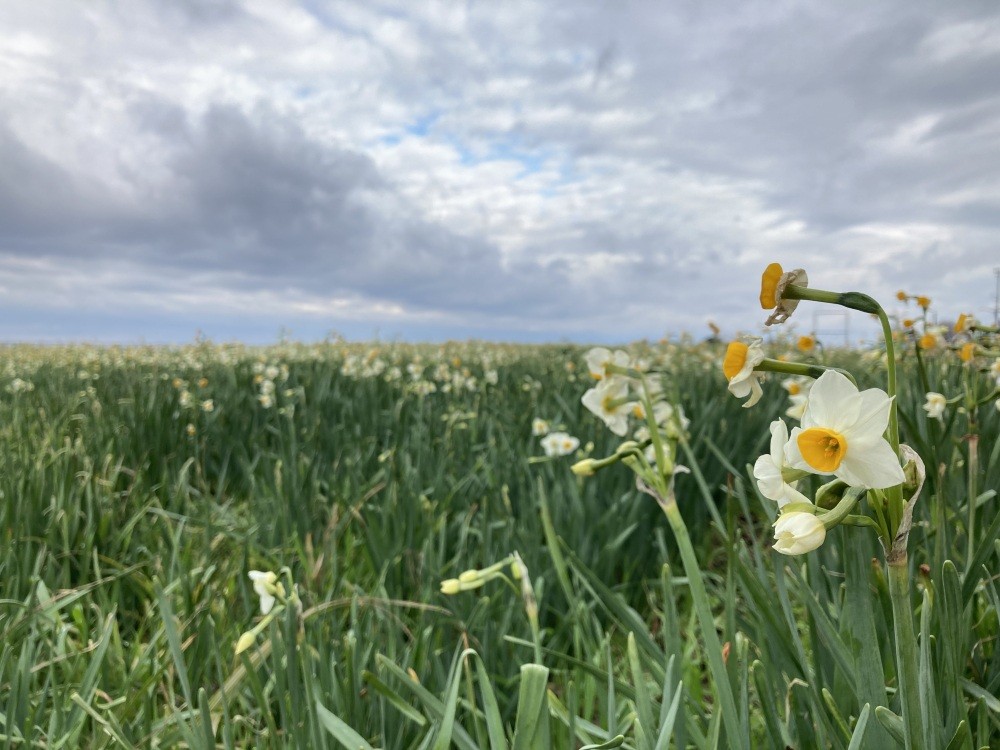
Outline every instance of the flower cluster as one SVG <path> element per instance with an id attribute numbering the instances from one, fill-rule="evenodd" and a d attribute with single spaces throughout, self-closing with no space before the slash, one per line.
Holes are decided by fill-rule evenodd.
<path id="1" fill-rule="evenodd" d="M 860 391 L 849 375 L 814 362 L 800 363 L 767 359 L 760 339 L 746 339 L 730 342 L 722 366 L 731 393 L 747 400 L 744 407 L 754 406 L 763 395 L 759 380 L 767 370 L 792 375 L 781 382 L 792 402 L 785 415 L 801 422 L 790 430 L 781 418 L 771 423 L 769 452 L 756 460 L 752 472 L 762 496 L 775 502 L 779 513 L 774 525 L 775 551 L 797 556 L 822 546 L 828 530 L 845 521 L 862 495 L 866 494 L 877 518 L 854 521 L 881 529 L 884 542 L 892 543 L 895 533 L 881 509 L 887 501 L 902 503 L 901 487 L 907 479 L 900 461 L 893 394 L 875 387 Z M 874 314 L 889 327 L 880 305 L 869 297 L 857 292 L 838 293 L 809 289 L 807 275 L 800 269 L 786 273 L 779 264 L 770 264 L 762 274 L 760 300 L 762 308 L 772 311 L 765 325 L 784 322 L 794 312 L 800 299 L 836 304 Z M 798 482 L 812 475 L 828 478 L 829 483 L 820 488 L 815 499 Z M 813 337 L 800 337 L 797 348 L 801 353 L 810 354 L 817 343 Z M 931 416 L 939 416 L 944 402 L 933 401 L 927 407 Z M 820 507 L 819 496 L 835 501 L 835 508 Z M 931 301 L 918 297 L 917 302 L 925 311 Z M 889 379 L 891 389 L 895 382 L 893 373 Z"/>

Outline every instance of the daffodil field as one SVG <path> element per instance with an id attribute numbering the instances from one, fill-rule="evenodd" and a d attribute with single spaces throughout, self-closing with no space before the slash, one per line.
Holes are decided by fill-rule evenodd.
<path id="1" fill-rule="evenodd" d="M 763 274 L 760 303 L 747 299 L 747 329 L 778 323 L 767 340 L 674 340 L 609 348 L 560 345 L 283 343 L 264 348 L 198 342 L 188 347 L 5 347 L 0 365 L 0 582 L 0 738 L 5 748 L 405 748 L 519 750 L 585 748 L 795 748 L 965 750 L 1000 747 L 1000 409 L 1000 334 L 966 315 L 944 327 L 931 325 L 931 300 L 899 292 L 910 318 L 891 318 L 864 292 L 824 292 L 799 269 L 786 273 L 774 263 Z M 881 320 L 885 336 L 866 349 L 837 349 L 793 330 L 795 306 L 833 305 Z"/>

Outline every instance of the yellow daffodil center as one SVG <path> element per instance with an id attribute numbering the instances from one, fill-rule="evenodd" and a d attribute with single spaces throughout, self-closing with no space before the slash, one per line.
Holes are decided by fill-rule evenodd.
<path id="1" fill-rule="evenodd" d="M 920 307 L 926 310 L 930 306 L 931 302 L 930 298 L 923 296 L 917 296 L 917 302 Z"/>
<path id="2" fill-rule="evenodd" d="M 968 317 L 965 313 L 961 313 L 959 317 L 954 326 L 954 332 L 958 333 L 964 331 Z"/>
<path id="3" fill-rule="evenodd" d="M 903 302 L 907 301 L 908 297 L 907 293 L 903 290 L 899 290 L 896 295 L 898 300 Z"/>
<path id="4" fill-rule="evenodd" d="M 816 470 L 822 472 L 833 472 L 839 467 L 847 452 L 848 446 L 847 442 L 843 435 L 827 428 L 810 428 L 800 433 L 797 440 L 799 450 L 806 462 Z"/>
<path id="5" fill-rule="evenodd" d="M 959 355 L 961 360 L 966 363 L 971 361 L 975 352 L 975 343 L 970 342 L 963 345 L 960 350 Z"/>
<path id="6" fill-rule="evenodd" d="M 811 336 L 802 336 L 798 339 L 797 348 L 803 352 L 809 352 L 815 347 L 815 339 Z"/>
<path id="7" fill-rule="evenodd" d="M 738 341 L 733 341 L 728 346 L 723 364 L 723 371 L 727 379 L 732 380 L 743 368 L 746 362 L 747 354 L 749 349 L 748 345 Z"/>
<path id="8" fill-rule="evenodd" d="M 797 395 L 801 392 L 801 388 L 799 384 L 793 382 L 788 385 L 787 390 L 789 394 L 793 396 Z"/>
<path id="9" fill-rule="evenodd" d="M 930 349 L 936 346 L 937 341 L 935 337 L 931 334 L 925 334 L 919 339 L 918 344 L 921 349 Z"/>
<path id="10" fill-rule="evenodd" d="M 906 328 L 912 328 L 914 324 L 915 321 L 912 319 L 905 319 L 902 321 L 902 325 Z"/>
<path id="11" fill-rule="evenodd" d="M 777 305 L 777 286 L 783 274 L 783 270 L 781 265 L 777 263 L 772 263 L 767 266 L 762 275 L 761 284 L 760 298 L 759 298 L 762 309 L 769 310 L 773 308 Z"/>

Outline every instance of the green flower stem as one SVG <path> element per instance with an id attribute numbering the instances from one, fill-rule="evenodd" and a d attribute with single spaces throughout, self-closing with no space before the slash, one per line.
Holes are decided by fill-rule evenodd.
<path id="1" fill-rule="evenodd" d="M 917 651 L 910 598 L 910 586 L 908 560 L 905 556 L 900 560 L 887 564 L 888 579 L 893 615 L 897 668 L 898 688 L 901 700 L 906 750 L 925 750 L 926 746 L 920 711 L 919 678 L 916 655 Z"/>
<path id="2" fill-rule="evenodd" d="M 968 513 L 966 573 L 970 572 L 976 549 L 976 501 L 978 493 L 978 448 L 979 436 L 976 430 L 974 412 L 971 412 L 969 422 L 970 429 L 967 439 L 968 458 L 967 462 L 968 476 L 967 486 L 968 498 Z"/>
<path id="3" fill-rule="evenodd" d="M 749 738 L 742 732 L 731 684 L 722 656 L 722 649 L 709 603 L 709 597 L 704 585 L 701 568 L 690 540 L 689 534 L 672 492 L 661 497 L 660 505 L 671 527 L 680 551 L 693 602 L 705 643 L 705 649 L 719 701 L 719 708 L 722 712 L 729 747 L 735 750 L 749 750 Z"/>
<path id="4" fill-rule="evenodd" d="M 913 613 L 910 598 L 910 583 L 908 557 L 904 548 L 902 554 L 887 555 L 887 571 L 893 615 L 898 684 L 904 725 L 906 750 L 923 750 L 926 746 L 921 716 L 916 638 L 914 634 Z M 892 398 L 889 415 L 888 439 L 894 451 L 899 455 L 899 431 L 896 399 L 897 389 L 896 364 L 892 331 L 887 315 L 880 305 L 875 302 L 875 312 L 882 326 L 887 358 L 887 393 Z M 891 546 L 903 517 L 904 503 L 901 484 L 887 489 L 886 494 L 892 537 L 888 542 Z"/>
<path id="5" fill-rule="evenodd" d="M 846 376 L 856 386 L 857 384 L 853 376 L 848 372 L 842 369 L 795 362 L 789 362 L 773 359 L 765 359 L 753 369 L 756 371 L 771 372 L 809 377 L 817 380 L 826 370 L 834 370 Z"/>

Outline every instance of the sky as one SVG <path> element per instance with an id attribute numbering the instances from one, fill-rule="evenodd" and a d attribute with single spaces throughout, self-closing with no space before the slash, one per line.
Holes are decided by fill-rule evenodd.
<path id="1" fill-rule="evenodd" d="M 896 290 L 927 294 L 942 321 L 965 311 L 991 321 L 1000 242 L 1000 8 L 995 2 L 722 0 L 431 2 L 227 0 L 36 0 L 0 3 L 0 341 L 186 342 L 197 336 L 264 344 L 283 335 L 310 341 L 338 333 L 350 339 L 616 342 L 689 333 L 704 337 L 711 319 L 727 334 L 759 331 L 765 315 L 757 303 L 760 273 L 771 261 L 806 269 L 813 288 L 866 291 L 902 314 Z M 872 331 L 866 316 L 804 302 L 789 323 L 838 343 Z"/>

